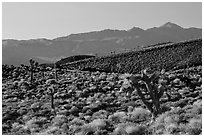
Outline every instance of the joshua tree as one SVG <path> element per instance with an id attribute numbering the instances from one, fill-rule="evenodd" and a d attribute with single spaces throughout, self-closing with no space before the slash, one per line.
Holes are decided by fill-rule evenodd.
<path id="1" fill-rule="evenodd" d="M 45 76 L 46 66 L 44 65 L 40 67 L 40 70 L 43 78 L 45 78 Z"/>
<path id="2" fill-rule="evenodd" d="M 120 63 L 117 63 L 116 68 L 117 66 L 117 72 L 120 72 L 122 67 Z"/>
<path id="3" fill-rule="evenodd" d="M 55 91 L 53 86 L 52 86 L 48 88 L 51 98 L 51 108 L 54 109 L 54 91 Z"/>
<path id="4" fill-rule="evenodd" d="M 29 60 L 30 66 L 30 73 L 31 81 L 31 85 L 33 82 L 33 76 L 35 71 L 38 66 L 38 62 L 36 62 L 32 59 Z"/>
<path id="5" fill-rule="evenodd" d="M 165 88 L 164 72 L 163 70 L 161 73 L 157 73 L 149 74 L 148 75 L 147 70 L 145 70 L 140 73 L 142 74 L 135 75 L 130 77 L 129 79 L 131 83 L 136 90 L 142 101 L 151 112 L 152 113 L 154 118 L 159 114 L 161 113 L 160 99 L 162 96 L 164 92 Z"/>
<path id="6" fill-rule="evenodd" d="M 42 77 L 45 78 L 45 74 L 46 68 L 45 66 L 42 66 Z"/>
<path id="7" fill-rule="evenodd" d="M 58 78 L 57 71 L 57 65 L 58 64 L 54 63 L 54 67 L 55 77 L 56 82 Z"/>
<path id="8" fill-rule="evenodd" d="M 54 79 L 49 79 L 46 81 L 47 89 L 47 95 L 51 96 L 50 97 L 51 103 L 51 108 L 54 109 L 54 92 L 55 94 L 57 87 L 58 89 L 58 84 L 56 80 Z"/>

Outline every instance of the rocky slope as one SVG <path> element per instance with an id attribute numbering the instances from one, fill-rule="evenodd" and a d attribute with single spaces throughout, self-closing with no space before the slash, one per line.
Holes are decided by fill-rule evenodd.
<path id="1" fill-rule="evenodd" d="M 161 99 L 163 113 L 157 117 L 153 123 L 151 120 L 151 115 L 142 102 L 136 91 L 129 93 L 130 90 L 126 79 L 130 74 L 109 73 L 72 71 L 61 69 L 58 70 L 58 80 L 53 79 L 54 70 L 48 68 L 43 76 L 41 71 L 37 71 L 34 76 L 35 80 L 31 85 L 29 74 L 25 66 L 9 68 L 8 66 L 3 66 L 2 101 L 2 130 L 3 134 L 26 134 L 28 135 L 33 134 L 38 135 L 51 134 L 60 135 L 58 134 L 79 135 L 124 135 L 174 134 L 178 135 L 191 134 L 202 134 L 202 67 L 200 66 L 166 72 L 165 75 L 168 79 L 167 84 L 167 89 Z M 54 90 L 54 109 L 51 108 L 51 100 L 50 95 L 51 90 Z"/>

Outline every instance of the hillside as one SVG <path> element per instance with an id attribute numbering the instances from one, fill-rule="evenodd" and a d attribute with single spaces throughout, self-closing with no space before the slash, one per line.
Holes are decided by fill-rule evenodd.
<path id="1" fill-rule="evenodd" d="M 197 40 L 193 40 L 175 43 L 166 44 L 162 45 L 154 46 L 138 51 L 133 51 L 125 53 L 120 54 L 116 54 L 108 56 L 94 58 L 80 61 L 66 64 L 64 67 L 75 68 L 75 69 L 84 70 L 98 70 L 108 72 L 130 73 L 137 73 L 146 68 L 150 68 L 153 70 L 159 70 L 164 69 L 168 70 L 185 67 L 188 65 L 189 66 L 193 66 L 202 65 L 202 39 L 195 39 Z"/>
<path id="2" fill-rule="evenodd" d="M 62 59 L 56 62 L 57 65 L 60 65 L 68 63 L 77 61 L 90 58 L 94 57 L 96 56 L 88 55 L 75 55 L 77 56 L 72 56 L 65 58 Z"/>
<path id="3" fill-rule="evenodd" d="M 85 32 L 87 33 L 71 34 L 64 37 L 60 37 L 51 40 L 47 39 L 16 40 L 8 39 L 2 41 L 2 63 L 12 65 L 28 64 L 28 61 L 31 57 L 40 63 L 52 63 L 64 58 L 75 55 L 98 55 L 96 56 L 110 55 L 111 52 L 121 53 L 132 49 L 139 50 L 146 46 L 169 41 L 172 42 L 177 42 L 185 40 L 193 39 L 202 37 L 202 29 L 196 28 L 182 28 L 182 27 L 170 22 L 169 22 L 157 27 L 150 28 L 146 30 L 136 27 L 129 30 L 115 30 L 107 29 L 99 31 Z"/>
<path id="4" fill-rule="evenodd" d="M 77 71 L 70 71 L 63 69 L 58 69 L 58 80 L 53 79 L 53 70 L 48 70 L 44 72 L 40 71 L 35 72 L 33 84 L 30 83 L 30 73 L 25 66 L 8 68 L 4 65 L 3 70 L 4 74 L 2 80 L 2 135 L 48 135 L 46 134 L 56 135 L 62 134 L 63 135 L 156 135 L 166 134 L 173 135 L 202 135 L 202 66 L 193 67 L 164 73 L 167 80 L 166 86 L 168 87 L 160 100 L 162 108 L 162 113 L 156 117 L 155 121 L 151 122 L 152 115 L 142 101 L 140 97 L 135 90 L 131 92 L 131 87 L 128 87 L 127 79 L 128 75 L 124 74 L 114 73 L 87 72 Z M 53 93 L 54 102 L 53 103 L 54 109 L 51 107 L 52 93 Z"/>
<path id="5" fill-rule="evenodd" d="M 172 135 L 202 135 L 202 39 L 197 39 L 183 42 L 157 44 L 139 51 L 135 51 L 107 56 L 91 58 L 65 64 L 60 68 L 54 69 L 50 67 L 43 68 L 42 66 L 38 66 L 33 70 L 30 66 L 22 65 L 18 67 L 6 65 L 2 65 L 2 134 L 7 135 L 43 135 L 47 134 L 56 135 L 62 134 L 63 135 L 163 135 L 167 134 Z M 152 81 L 146 84 L 141 81 L 137 81 L 141 89 L 135 89 L 132 76 L 136 78 L 142 69 L 148 67 L 152 68 L 145 75 Z M 155 102 L 156 97 L 152 98 L 152 93 L 157 93 L 161 111 L 153 117 L 153 112 L 154 106 L 147 106 L 146 103 L 151 104 Z M 110 72 L 92 72 L 76 70 L 70 70 L 71 67 L 76 69 L 108 71 Z M 157 72 L 153 74 L 149 73 L 151 71 L 160 70 L 164 68 L 166 71 Z M 125 72 L 132 73 L 137 73 L 136 75 L 130 74 L 120 74 Z M 33 72 L 33 78 L 31 81 L 31 72 Z M 144 100 L 138 91 L 143 94 Z M 115 73 L 116 70 L 121 73 Z M 72 57 L 67 59 L 73 59 Z"/>

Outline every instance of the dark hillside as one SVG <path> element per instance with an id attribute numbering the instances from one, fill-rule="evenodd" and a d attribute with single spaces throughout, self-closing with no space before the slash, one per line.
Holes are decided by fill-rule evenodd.
<path id="1" fill-rule="evenodd" d="M 56 64 L 62 65 L 63 64 L 67 63 L 81 60 L 89 58 L 96 57 L 92 55 L 75 55 L 77 56 L 72 56 L 65 58 L 62 59 L 56 62 Z"/>
<path id="2" fill-rule="evenodd" d="M 68 67 L 77 69 L 82 70 L 97 70 L 109 72 L 130 73 L 137 73 L 146 68 L 151 68 L 153 71 L 163 69 L 170 70 L 178 68 L 182 68 L 187 66 L 194 66 L 201 65 L 202 63 L 202 39 L 195 39 L 197 40 L 193 40 L 176 43 L 160 45 L 155 47 L 155 46 L 151 48 L 147 48 L 143 50 L 137 51 L 127 52 L 129 53 L 116 54 L 108 56 L 101 57 L 88 59 L 81 61 L 66 64 L 64 67 Z"/>

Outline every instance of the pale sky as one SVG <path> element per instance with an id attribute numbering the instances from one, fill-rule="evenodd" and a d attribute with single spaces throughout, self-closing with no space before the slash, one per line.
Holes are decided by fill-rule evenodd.
<path id="1" fill-rule="evenodd" d="M 192 3 L 188 2 L 174 3 L 168 3 L 166 2 L 162 3 L 156 2 L 152 3 L 148 2 L 142 3 L 137 2 L 127 3 L 123 2 L 113 3 L 87 3 L 73 3 L 69 2 L 59 3 L 41 3 L 43 2 L 37 3 L 19 3 L 13 3 L 2 3 L 2 35 L 3 39 L 15 39 L 24 40 L 29 39 L 44 38 L 51 39 L 64 36 L 71 34 L 87 32 L 94 31 L 98 31 L 106 29 L 113 29 L 126 30 L 130 29 L 135 26 L 140 28 L 145 29 L 153 27 L 158 27 L 162 25 L 167 22 L 175 23 L 185 28 L 193 27 L 202 28 L 202 2 Z"/>

